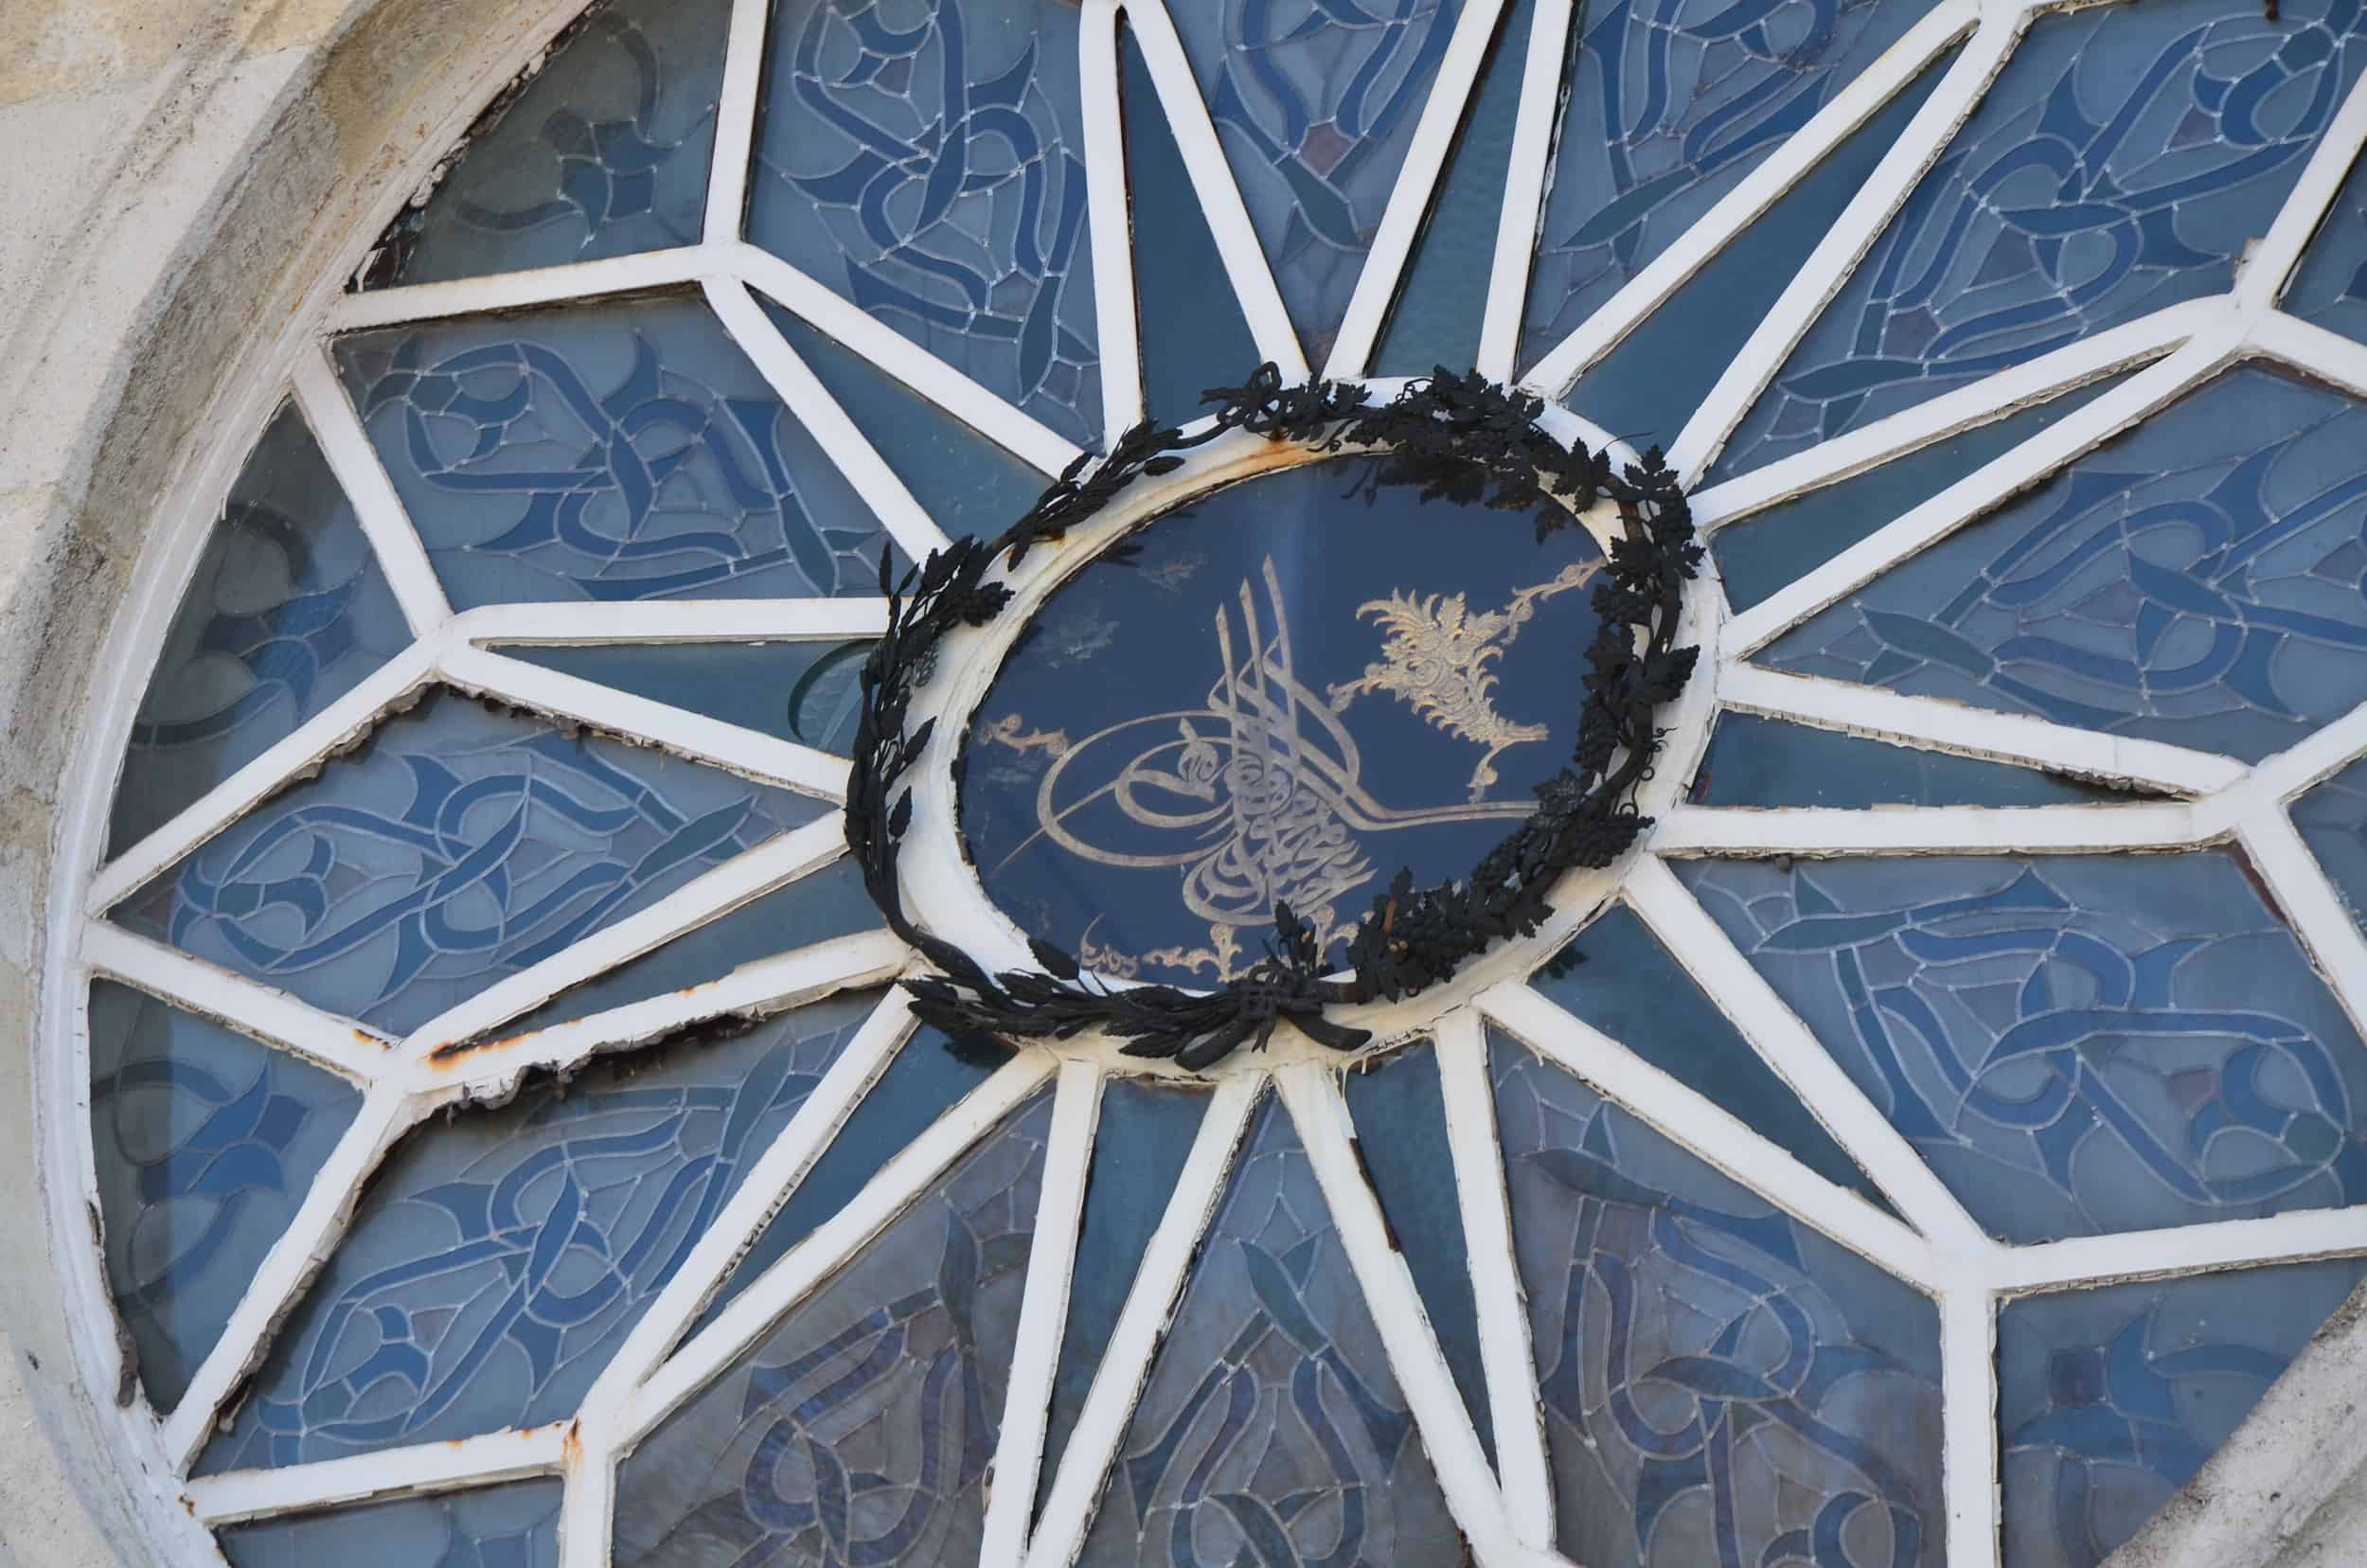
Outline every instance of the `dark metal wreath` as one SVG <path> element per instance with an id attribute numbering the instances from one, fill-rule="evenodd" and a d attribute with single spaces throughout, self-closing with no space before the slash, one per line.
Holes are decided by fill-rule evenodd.
<path id="1" fill-rule="evenodd" d="M 1216 422 L 1196 436 L 1147 421 L 1127 432 L 1099 463 L 1082 455 L 1002 538 L 958 541 L 895 580 L 883 553 L 880 585 L 889 599 L 888 630 L 864 663 L 846 815 L 846 839 L 884 919 L 941 973 L 904 981 L 920 1019 L 955 1035 L 982 1029 L 1016 1038 L 1066 1038 L 1097 1026 L 1128 1040 L 1124 1053 L 1203 1070 L 1246 1042 L 1264 1046 L 1282 1019 L 1335 1050 L 1357 1049 L 1370 1035 L 1326 1017 L 1326 1008 L 1406 997 L 1440 981 L 1498 939 L 1535 932 L 1548 914 L 1547 892 L 1565 870 L 1611 864 L 1649 824 L 1631 798 L 1659 751 L 1655 712 L 1683 688 L 1699 650 L 1672 647 L 1682 587 L 1701 560 L 1685 495 L 1656 447 L 1618 475 L 1604 454 L 1562 446 L 1536 425 L 1541 400 L 1441 368 L 1377 407 L 1362 387 L 1321 381 L 1288 386 L 1270 362 L 1239 387 L 1210 389 Z M 903 909 L 897 863 L 914 803 L 899 784 L 931 741 L 934 719 L 908 734 L 904 723 L 915 690 L 933 675 L 938 645 L 956 626 L 981 627 L 1006 610 L 1013 591 L 988 574 L 1089 520 L 1139 477 L 1173 472 L 1184 452 L 1236 429 L 1327 452 L 1367 450 L 1379 459 L 1375 484 L 1419 485 L 1423 496 L 1535 514 L 1539 540 L 1576 522 L 1573 513 L 1608 495 L 1624 525 L 1592 597 L 1599 626 L 1585 654 L 1584 704 L 1574 757 L 1538 791 L 1539 806 L 1461 882 L 1417 890 L 1402 869 L 1348 943 L 1344 972 L 1324 961 L 1311 924 L 1279 902 L 1265 954 L 1240 978 L 1208 992 L 1158 985 L 1111 988 L 1081 972 L 1077 958 L 1038 939 L 1029 943 L 1041 970 L 989 973 L 961 949 L 921 928 Z"/>

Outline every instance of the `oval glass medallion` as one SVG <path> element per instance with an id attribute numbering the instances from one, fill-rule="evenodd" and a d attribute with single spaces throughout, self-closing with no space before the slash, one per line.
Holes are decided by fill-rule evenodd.
<path id="1" fill-rule="evenodd" d="M 1196 986 L 1230 980 L 1262 954 L 1278 900 L 1312 921 L 1335 953 L 1400 866 L 1422 887 L 1459 879 L 1536 808 L 1535 789 L 1568 762 L 1583 701 L 1584 651 L 1595 633 L 1591 586 L 1604 561 L 1593 537 L 1574 526 L 1539 541 L 1529 516 L 1422 498 L 1415 487 L 1376 485 L 1372 458 L 1318 462 L 1237 483 L 1197 499 L 1120 540 L 1052 594 L 1018 638 L 968 732 L 959 826 L 987 894 L 1023 930 L 1110 975 Z"/>

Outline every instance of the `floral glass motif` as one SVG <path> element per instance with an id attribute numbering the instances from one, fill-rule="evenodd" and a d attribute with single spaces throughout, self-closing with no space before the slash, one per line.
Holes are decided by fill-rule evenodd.
<path id="1" fill-rule="evenodd" d="M 222 1547 L 231 1568 L 315 1568 L 329 1562 L 344 1568 L 558 1568 L 561 1486 L 554 1481 L 532 1481 L 442 1496 L 421 1498 L 241 1525 L 222 1532 Z"/>

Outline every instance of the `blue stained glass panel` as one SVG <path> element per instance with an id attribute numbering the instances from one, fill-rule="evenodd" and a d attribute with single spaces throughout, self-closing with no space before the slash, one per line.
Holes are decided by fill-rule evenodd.
<path id="1" fill-rule="evenodd" d="M 552 45 L 538 72 L 502 98 L 472 130 L 432 194 L 395 221 L 365 272 L 368 286 L 424 283 L 606 258 L 694 243 L 701 239 L 731 0 L 605 0 Z"/>
<path id="2" fill-rule="evenodd" d="M 875 594 L 884 532 L 844 477 L 699 299 L 670 296 L 579 305 L 372 331 L 341 338 L 335 347 L 346 384 L 455 606 L 554 600 L 614 601 L 664 597 L 822 597 Z"/>
<path id="3" fill-rule="evenodd" d="M 1707 753 L 1688 793 L 1689 802 L 1716 807 L 1861 809 L 1886 805 L 2001 807 L 2127 802 L 2131 794 L 2026 768 L 1812 727 L 1730 710 L 1718 715 Z"/>
<path id="4" fill-rule="evenodd" d="M 2091 1568 L 2135 1533 L 2205 1463 L 2367 1272 L 2367 1260 L 2345 1259 L 2046 1294 L 2004 1304 L 1998 1327 L 2004 1559 L 2016 1568 Z"/>
<path id="5" fill-rule="evenodd" d="M 2038 18 L 1979 108 L 1802 342 L 1725 449 L 1713 475 L 1735 474 L 2167 305 L 2229 289 L 2246 245 L 2265 233 L 2316 141 L 2367 60 L 2367 20 L 2358 0 L 2292 0 L 2272 22 L 2259 9 L 2220 0 L 2150 0 L 2146 5 L 2102 7 Z"/>
<path id="6" fill-rule="evenodd" d="M 238 1526 L 218 1532 L 219 1541 L 231 1568 L 316 1568 L 331 1562 L 342 1568 L 558 1568 L 561 1482 L 537 1480 L 458 1493 L 364 1506 Z"/>
<path id="7" fill-rule="evenodd" d="M 874 644 L 866 638 L 736 644 L 505 647 L 499 650 L 510 657 L 842 757 L 850 757 L 858 717 L 860 668 Z"/>
<path id="8" fill-rule="evenodd" d="M 1182 1568 L 1208 1562 L 1326 1560 L 1409 1568 L 1464 1561 L 1462 1545 L 1293 1126 L 1271 1096 L 1257 1114 L 1127 1434 L 1079 1560 L 1088 1568 Z"/>
<path id="9" fill-rule="evenodd" d="M 1796 864 L 1752 861 L 1678 861 L 1675 868 L 1753 963 L 1985 1229 L 2017 1243 L 2367 1203 L 2367 1051 L 2292 934 L 2269 911 L 2235 855 L 2216 849 L 2175 855 L 1864 859 Z"/>
<path id="10" fill-rule="evenodd" d="M 1100 391 L 1080 104 L 1078 7 L 1061 0 L 776 0 L 759 126 L 747 235 L 1066 437 L 1091 449 L 1101 445 Z"/>
<path id="11" fill-rule="evenodd" d="M 760 1563 L 860 1563 L 878 1568 L 977 1562 L 989 1467 L 1000 1424 L 1037 1209 L 1051 1108 L 1048 1091 L 1023 1107 L 756 1345 L 646 1439 L 619 1469 L 614 1562 L 685 1568 Z"/>
<path id="12" fill-rule="evenodd" d="M 1578 7 L 1577 42 L 1565 72 L 1566 93 L 1523 327 L 1522 364 L 1534 363 L 1595 311 L 1922 18 L 1933 0 L 1839 0 L 1812 6 L 1731 5 L 1725 0 L 1621 0 L 1608 7 Z"/>
<path id="13" fill-rule="evenodd" d="M 400 1035 L 497 981 L 651 903 L 709 867 L 826 811 L 823 803 L 646 748 L 494 712 L 463 696 L 440 691 L 412 712 L 385 722 L 362 751 L 250 812 L 120 906 L 115 918 L 131 930 L 294 993 L 315 1006 Z"/>
<path id="14" fill-rule="evenodd" d="M 2292 803 L 2291 818 L 2358 921 L 2367 907 L 2367 760 L 2351 764 Z"/>
<path id="15" fill-rule="evenodd" d="M 419 1128 L 390 1158 L 364 1199 L 351 1229 L 274 1345 L 243 1409 L 201 1457 L 201 1471 L 284 1466 L 565 1419 L 723 1204 L 878 1003 L 877 994 L 837 996 L 722 1039 L 688 1034 L 651 1054 L 593 1063 L 570 1084 L 541 1082 L 502 1107 Z"/>
<path id="16" fill-rule="evenodd" d="M 1327 359 L 1461 11 L 1461 0 L 1405 0 L 1366 8 L 1307 0 L 1207 0 L 1169 9 L 1308 363 L 1319 366 Z"/>
<path id="17" fill-rule="evenodd" d="M 283 404 L 250 453 L 180 602 L 133 728 L 110 822 L 111 849 L 126 849 L 345 694 L 410 641 L 410 630 L 320 449 L 294 406 Z"/>
<path id="18" fill-rule="evenodd" d="M 89 1005 L 93 1134 L 108 1280 L 116 1311 L 137 1347 L 140 1376 L 151 1404 L 161 1413 L 173 1409 L 361 1102 L 358 1089 L 331 1073 L 114 982 L 96 980 Z"/>
<path id="19" fill-rule="evenodd" d="M 2356 162 L 2306 251 L 2282 299 L 2283 308 L 2290 313 L 2367 343 L 2367 156 Z"/>
<path id="20" fill-rule="evenodd" d="M 1930 1568 L 1943 1552 L 1938 1311 L 1931 1301 L 1739 1187 L 1526 1050 L 1499 1038 L 1491 1049 L 1516 1248 L 1527 1296 L 1556 1486 L 1561 1551 L 1593 1568 L 1697 1568 L 1700 1565 L 1813 1562 L 1838 1568 Z"/>
<path id="21" fill-rule="evenodd" d="M 2327 390 L 2265 369 L 2245 367 L 2223 375 L 1978 523 L 1959 530 L 1778 639 L 1757 656 L 1771 666 L 2258 760 L 2367 698 L 2367 409 Z"/>

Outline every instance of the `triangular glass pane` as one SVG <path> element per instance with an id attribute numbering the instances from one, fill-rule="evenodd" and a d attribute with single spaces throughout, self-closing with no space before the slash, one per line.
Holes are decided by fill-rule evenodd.
<path id="1" fill-rule="evenodd" d="M 1726 1179 L 1524 1048 L 1498 1038 L 1491 1050 L 1515 1245 L 1527 1295 L 1557 1503 L 1559 1550 L 1585 1564 L 1678 1565 L 1829 1560 L 1906 1564 L 1928 1562 L 1944 1541 L 1938 1313 L 1931 1300 Z"/>
<path id="2" fill-rule="evenodd" d="M 116 1312 L 131 1336 L 150 1404 L 161 1413 L 172 1411 L 360 1105 L 360 1091 L 336 1075 L 109 980 L 92 983 L 89 1007 L 93 1140 L 108 1281 Z"/>
<path id="3" fill-rule="evenodd" d="M 2017 1568 L 2094 1568 L 2167 1503 L 2246 1417 L 2270 1384 L 2367 1274 L 2367 1259 L 2353 1258 L 2044 1294 L 2004 1303 L 1997 1328 L 2003 1558 Z"/>
<path id="4" fill-rule="evenodd" d="M 1310 365 L 1321 365 L 1327 358 L 1461 13 L 1461 0 L 1405 0 L 1384 11 L 1295 0 L 1204 0 L 1169 8 L 1251 218 Z"/>
<path id="5" fill-rule="evenodd" d="M 2367 1203 L 2367 1047 L 2235 853 L 2213 849 L 2166 856 L 1890 857 L 1799 862 L 1680 860 L 1674 868 L 1753 963 L 1985 1229 L 2014 1244 Z"/>
<path id="6" fill-rule="evenodd" d="M 731 0 L 609 0 L 595 6 L 547 47 L 536 73 L 501 98 L 472 129 L 427 200 L 405 209 L 380 242 L 364 271 L 367 287 L 438 281 L 600 258 L 696 243 L 702 235 Z"/>
<path id="7" fill-rule="evenodd" d="M 830 0 L 780 0 L 774 6 L 748 218 L 748 237 L 1081 447 L 1099 448 L 1102 422 L 1079 86 L 1079 8 L 1071 0 L 970 0 L 899 10 L 896 20 Z"/>
<path id="8" fill-rule="evenodd" d="M 1727 712 L 1718 715 L 1708 750 L 1687 796 L 1691 803 L 1715 807 L 1860 809 L 1889 805 L 2010 807 L 2127 802 L 2131 793 L 2021 767 L 1814 727 L 1751 714 Z"/>
<path id="9" fill-rule="evenodd" d="M 1615 294 L 1927 13 L 1933 0 L 1884 0 L 1827 7 L 1809 20 L 1715 0 L 1674 0 L 1674 4 L 1576 7 L 1578 42 L 1565 73 L 1566 92 L 1526 312 L 1521 362 L 1532 365 Z"/>
<path id="10" fill-rule="evenodd" d="M 1422 233 L 1410 257 L 1374 363 L 1377 376 L 1424 375 L 1440 366 L 1468 370 L 1475 361 L 1489 291 L 1514 134 L 1537 0 L 1509 0 L 1450 158 L 1443 169 Z"/>
<path id="11" fill-rule="evenodd" d="M 2093 8 L 2038 17 L 1974 114 L 1795 350 L 1725 449 L 1713 476 L 1736 474 L 2162 307 L 2228 290 L 2246 248 L 2267 230 L 2366 59 L 2367 15 L 2348 0 L 2292 0 L 2274 17 L 2220 0 L 2151 0 L 2144 6 Z M 2266 118 L 2253 112 L 2271 94 L 2280 107 Z"/>
<path id="12" fill-rule="evenodd" d="M 2367 908 L 2367 761 L 2354 762 L 2292 803 L 2292 821 L 2357 920 Z"/>
<path id="13" fill-rule="evenodd" d="M 1783 636 L 1756 656 L 1776 668 L 2255 759 L 2290 746 L 2367 697 L 2367 410 L 2329 389 L 2250 365 L 2226 373 L 1971 526 L 1958 530 Z"/>
<path id="14" fill-rule="evenodd" d="M 499 650 L 509 657 L 842 757 L 849 757 L 859 714 L 859 672 L 874 643 L 868 637 L 815 640 L 694 645 L 507 646 Z"/>
<path id="15" fill-rule="evenodd" d="M 133 725 L 110 824 L 111 849 L 126 849 L 341 697 L 410 642 L 411 634 L 344 493 L 298 412 L 283 404 L 245 461 L 172 621 Z"/>
<path id="16" fill-rule="evenodd" d="M 124 927 L 393 1034 L 406 1033 L 494 983 L 660 900 L 708 868 L 828 811 L 825 803 L 661 752 L 489 707 L 441 690 L 409 712 L 384 722 L 362 749 L 257 809 L 178 863 L 116 911 Z"/>
<path id="17" fill-rule="evenodd" d="M 1463 1547 L 1292 1123 L 1271 1097 L 1255 1121 L 1125 1438 L 1079 1560 L 1087 1568 L 1329 1559 L 1386 1568 L 1462 1562 Z"/>
<path id="18" fill-rule="evenodd" d="M 2357 161 L 2307 250 L 2281 302 L 2287 312 L 2361 342 L 2367 342 L 2367 157 Z"/>
<path id="19" fill-rule="evenodd" d="M 699 298 L 665 296 L 571 305 L 494 317 L 443 320 L 346 336 L 335 345 L 344 382 L 454 605 L 586 599 L 604 602 L 667 597 L 793 597 L 875 595 L 885 535 L 872 512 Z"/>
<path id="20" fill-rule="evenodd" d="M 231 1568 L 315 1568 L 331 1562 L 345 1568 L 396 1568 L 400 1565 L 434 1563 L 439 1568 L 557 1568 L 562 1482 L 549 1478 L 454 1493 L 360 1506 L 240 1525 L 218 1532 L 218 1541 Z"/>
<path id="21" fill-rule="evenodd" d="M 975 1563 L 1038 1209 L 1052 1096 L 1045 1091 L 1021 1108 L 759 1341 L 641 1443 L 618 1470 L 613 1561 L 619 1566 L 692 1563 Z"/>
<path id="22" fill-rule="evenodd" d="M 1953 52 L 1929 63 L 1919 76 L 1787 191 L 1775 205 L 1741 232 L 1583 375 L 1561 401 L 1636 448 L 1670 445 L 1768 314 L 1774 303 L 1946 72 Z M 1607 241 L 1591 242 L 1592 248 L 1617 248 Z"/>
<path id="23" fill-rule="evenodd" d="M 1723 1013 L 1717 1008 L 1629 908 L 1618 903 L 1600 915 L 1530 981 L 1538 990 L 1625 1048 L 1708 1098 L 1826 1179 L 1860 1194 L 1887 1211 L 1891 1206 L 1878 1188 Z"/>
<path id="24" fill-rule="evenodd" d="M 571 1082 L 538 1081 L 501 1108 L 426 1123 L 391 1154 L 367 1189 L 351 1228 L 276 1341 L 241 1409 L 201 1456 L 201 1472 L 304 1463 L 565 1419 L 721 1208 L 879 1002 L 873 993 L 838 997 L 765 1021 L 728 1040 L 696 1033 L 670 1049 L 587 1064 Z"/>

